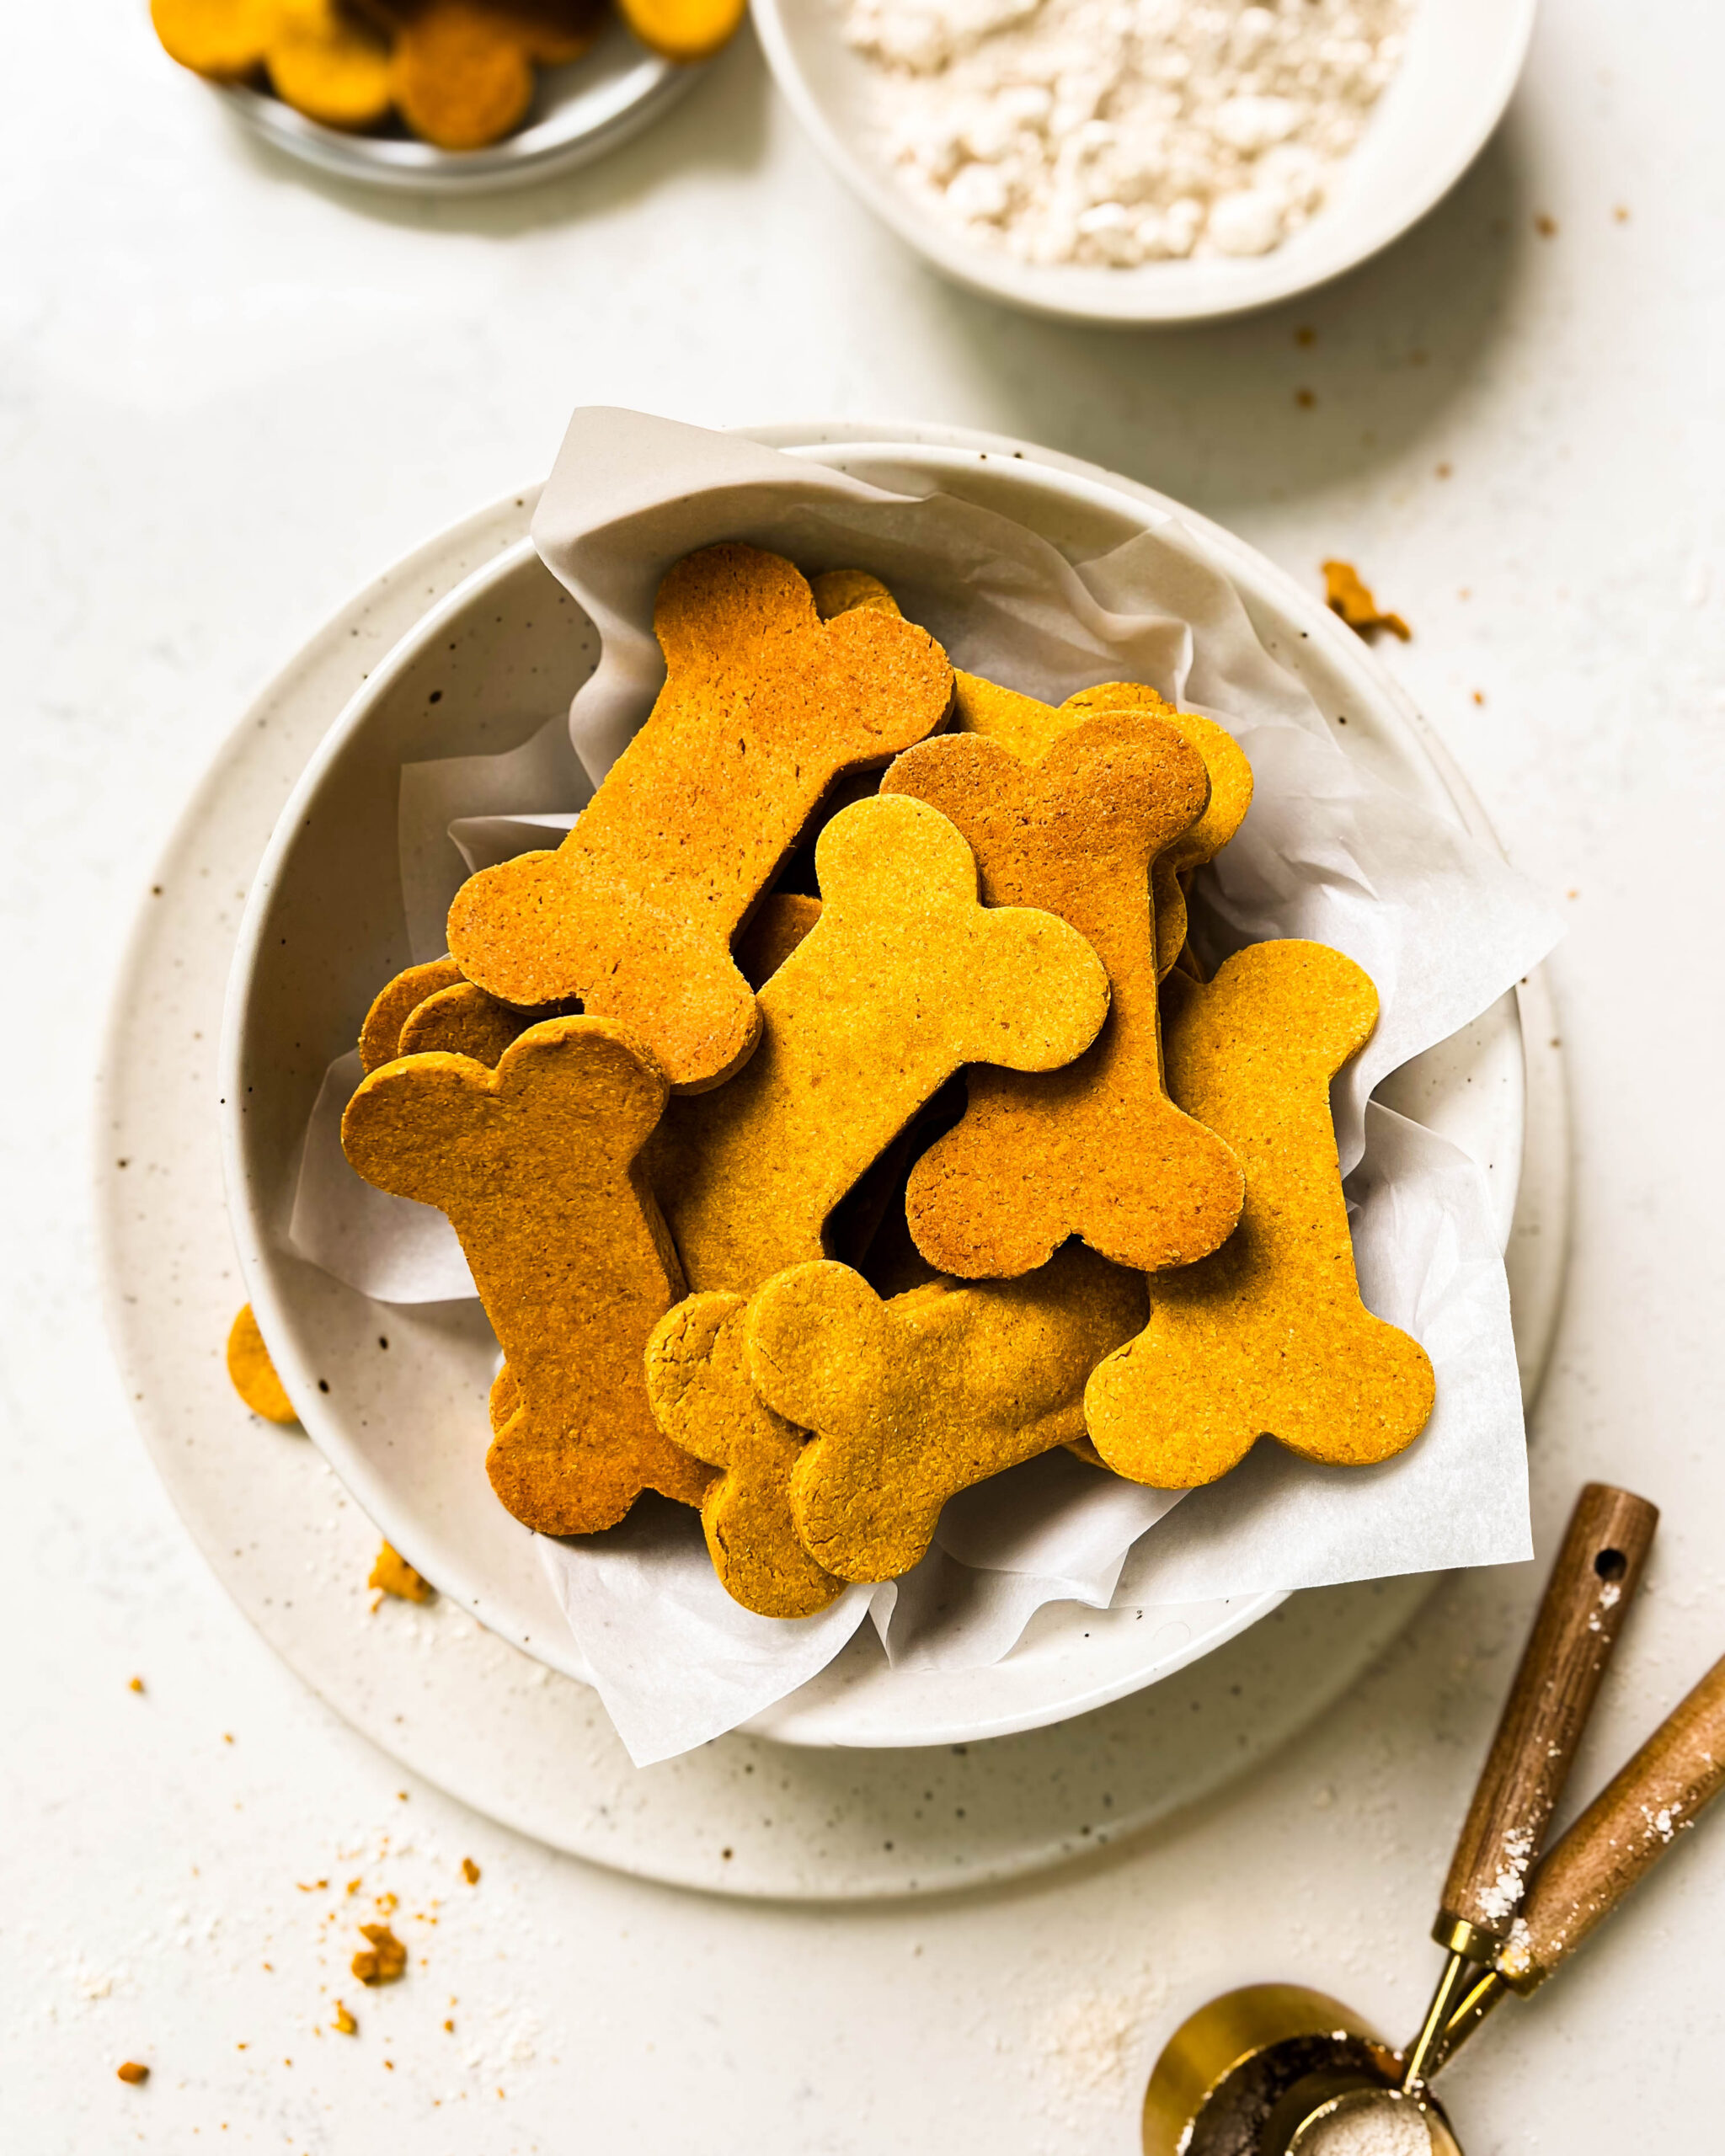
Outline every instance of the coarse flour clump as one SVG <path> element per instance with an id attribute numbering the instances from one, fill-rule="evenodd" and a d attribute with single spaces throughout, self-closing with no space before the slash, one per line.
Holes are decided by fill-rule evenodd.
<path id="1" fill-rule="evenodd" d="M 1162 258 L 1262 255 L 1307 221 L 1320 206 L 1402 56 L 1411 0 L 841 0 L 846 40 L 877 65 L 877 115 L 888 157 L 908 188 L 948 221 L 1028 261 L 1129 266 Z"/>

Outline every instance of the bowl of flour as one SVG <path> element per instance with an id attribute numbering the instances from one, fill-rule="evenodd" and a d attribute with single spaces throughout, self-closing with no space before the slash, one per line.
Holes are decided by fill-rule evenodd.
<path id="1" fill-rule="evenodd" d="M 1343 273 L 1390 243 L 1436 203 L 1466 169 L 1497 124 L 1517 82 L 1531 29 L 1535 0 L 752 0 L 758 33 L 780 88 L 817 144 L 873 210 L 943 271 L 967 286 L 1052 316 L 1135 325 L 1216 318 L 1284 301 Z"/>

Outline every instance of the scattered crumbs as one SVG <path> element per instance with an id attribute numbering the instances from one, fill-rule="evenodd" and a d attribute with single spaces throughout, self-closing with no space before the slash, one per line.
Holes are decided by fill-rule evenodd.
<path id="1" fill-rule="evenodd" d="M 141 2085 L 148 2079 L 151 2069 L 147 2063 L 128 2060 L 117 2068 L 117 2079 L 129 2085 Z"/>
<path id="2" fill-rule="evenodd" d="M 393 1913 L 399 1906 L 398 1897 L 393 1892 L 386 1891 L 375 1897 L 375 1906 L 386 1915 Z"/>
<path id="3" fill-rule="evenodd" d="M 1618 205 L 1614 207 L 1613 213 L 1614 221 L 1621 223 L 1630 221 L 1630 211 L 1626 205 Z"/>
<path id="4" fill-rule="evenodd" d="M 443 2024 L 443 2027 L 446 2032 L 453 2033 L 455 2029 L 455 2024 L 453 2019 L 446 2019 Z"/>
<path id="5" fill-rule="evenodd" d="M 225 1744 L 232 1745 L 235 1742 L 235 1739 L 232 1732 L 223 1732 L 222 1740 Z"/>
<path id="6" fill-rule="evenodd" d="M 471 1857 L 464 1856 L 461 1863 L 462 1876 L 468 1886 L 477 1885 L 481 1878 L 481 1868 Z"/>
<path id="7" fill-rule="evenodd" d="M 1566 894 L 1567 899 L 1573 900 L 1578 899 L 1578 889 L 1571 889 Z"/>
<path id="8" fill-rule="evenodd" d="M 398 1801 L 406 1802 L 409 1801 L 409 1792 L 405 1790 L 398 1790 L 396 1794 Z"/>
<path id="9" fill-rule="evenodd" d="M 1378 630 L 1386 628 L 1404 643 L 1411 638 L 1412 629 L 1400 615 L 1382 610 L 1351 563 L 1332 558 L 1321 564 L 1326 584 L 1326 603 L 1339 617 L 1369 642 Z"/>
<path id="10" fill-rule="evenodd" d="M 339 2033 L 350 2036 L 357 2035 L 358 2025 L 356 2019 L 339 1999 L 335 2003 L 333 2028 Z"/>
<path id="11" fill-rule="evenodd" d="M 355 1955 L 350 1967 L 353 1976 L 370 1988 L 398 1981 L 404 1972 L 408 1959 L 406 1948 L 387 1925 L 381 1924 L 361 1924 L 359 1929 L 370 1945 Z"/>
<path id="12" fill-rule="evenodd" d="M 328 1884 L 328 1878 L 320 1878 L 312 1882 L 296 1882 L 297 1890 L 303 1893 L 307 1893 L 327 1890 Z"/>
<path id="13" fill-rule="evenodd" d="M 1464 587 L 1458 590 L 1458 599 L 1465 601 L 1470 599 L 1471 595 L 1471 588 Z"/>
<path id="14" fill-rule="evenodd" d="M 348 1881 L 344 1891 L 346 1895 L 351 1897 L 358 1893 L 362 1883 L 361 1878 L 356 1876 Z"/>
<path id="15" fill-rule="evenodd" d="M 1294 397 L 1296 406 L 1303 409 L 1311 409 L 1316 403 L 1315 392 L 1309 387 L 1300 387 L 1295 391 Z"/>
<path id="16" fill-rule="evenodd" d="M 128 1681 L 128 1689 L 135 1694 L 142 1694 L 146 1689 L 144 1681 L 141 1676 L 134 1675 Z"/>
<path id="17" fill-rule="evenodd" d="M 379 1591 L 379 1600 L 372 1604 L 374 1610 L 381 1605 L 382 1597 L 386 1595 L 416 1604 L 427 1604 L 435 1598 L 435 1591 L 427 1581 L 386 1541 L 382 1544 L 367 1582 L 368 1588 Z"/>
<path id="18" fill-rule="evenodd" d="M 1483 691 L 1477 689 L 1471 691 L 1471 701 L 1477 706 L 1483 707 L 1486 700 Z"/>
<path id="19" fill-rule="evenodd" d="M 1535 217 L 1535 228 L 1541 237 L 1549 238 L 1556 236 L 1558 230 L 1557 221 L 1549 215 L 1542 213 Z"/>

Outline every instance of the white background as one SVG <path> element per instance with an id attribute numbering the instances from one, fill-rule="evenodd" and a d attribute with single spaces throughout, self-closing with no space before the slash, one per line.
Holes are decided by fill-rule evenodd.
<path id="1" fill-rule="evenodd" d="M 303 1692 L 246 1630 L 184 1539 L 138 1446 L 103 1341 L 88 1237 L 88 1077 L 127 917 L 181 802 L 247 700 L 329 609 L 425 534 L 546 468 L 575 402 L 625 402 L 702 421 L 878 414 L 999 429 L 1097 461 L 1194 503 L 1314 584 L 1323 555 L 1349 556 L 1417 633 L 1387 656 L 1461 757 L 1521 864 L 1567 894 L 1572 932 L 1554 964 L 1578 1112 L 1576 1253 L 1564 1325 L 1532 1446 L 1541 1552 L 1584 1474 L 1627 1480 L 1665 1506 L 1658 1550 L 1576 1785 L 1589 1788 L 1725 1645 L 1724 1486 L 1715 1348 L 1724 1282 L 1718 877 L 1725 871 L 1725 657 L 1718 340 L 1725 276 L 1717 96 L 1725 39 L 1712 8 L 1550 0 L 1511 118 L 1457 193 L 1386 259 L 1317 297 L 1235 326 L 1167 336 L 1088 334 L 1014 317 L 943 287 L 839 191 L 775 101 L 746 35 L 658 131 L 586 174 L 470 209 L 390 204 L 328 188 L 239 139 L 208 93 L 162 58 L 133 0 L 60 0 L 8 19 L 0 316 L 7 963 L 0 1530 L 0 2137 L 8 2151 L 603 2151 L 1130 2156 L 1146 2065 L 1181 2012 L 1230 1983 L 1301 1973 L 1398 2027 L 1423 2003 L 1435 1886 L 1537 1584 L 1537 1567 L 1455 1580 L 1332 1720 L 1180 1829 L 1018 1888 L 910 1906 L 826 1910 L 748 1905 L 659 1890 L 547 1855 L 403 1777 Z M 1701 1833 L 1578 1967 L 1483 2034 L 1448 2091 L 1471 2153 L 1717 2145 L 1725 1820 Z M 394 1891 L 421 1963 L 392 1992 L 355 1997 L 349 1917 Z M 339 1992 L 362 2015 L 355 2040 L 319 2033 Z M 126 2057 L 153 2065 L 142 2090 L 114 2078 Z"/>

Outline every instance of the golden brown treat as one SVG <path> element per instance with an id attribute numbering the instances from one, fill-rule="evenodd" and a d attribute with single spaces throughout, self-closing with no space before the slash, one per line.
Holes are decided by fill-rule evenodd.
<path id="1" fill-rule="evenodd" d="M 226 1352 L 227 1368 L 231 1382 L 247 1407 L 266 1421 L 284 1425 L 296 1422 L 299 1419 L 280 1383 L 265 1346 L 249 1303 L 237 1314 L 230 1331 Z"/>
<path id="2" fill-rule="evenodd" d="M 736 31 L 746 11 L 746 0 L 618 0 L 619 11 L 631 30 L 647 47 L 674 62 L 693 63 L 707 60 L 718 52 Z"/>
<path id="3" fill-rule="evenodd" d="M 981 905 L 975 861 L 962 835 L 937 811 L 903 796 L 853 803 L 825 827 L 816 851 L 824 907 L 817 926 L 761 991 L 764 1038 L 750 1066 L 723 1088 L 674 1102 L 654 1147 L 650 1170 L 692 1288 L 747 1294 L 783 1267 L 823 1256 L 822 1230 L 832 1209 L 959 1065 L 985 1060 L 1044 1070 L 1070 1060 L 1092 1040 L 1107 1012 L 1108 985 L 1102 965 L 1078 933 L 1049 913 Z"/>
<path id="4" fill-rule="evenodd" d="M 1366 1311 L 1359 1299 L 1329 1103 L 1329 1081 L 1372 1033 L 1379 1003 L 1371 980 L 1348 958 L 1316 943 L 1288 940 L 1257 944 L 1229 958 L 1207 987 L 1176 973 L 1164 988 L 1167 1068 L 1172 1097 L 1232 1144 L 1247 1171 L 1246 1203 L 1236 1235 L 1214 1256 L 1155 1281 L 1149 1326 L 1094 1372 L 1085 1399 L 1087 1433 L 1108 1465 L 1128 1478 L 1162 1489 L 1215 1481 L 1267 1434 L 1307 1459 L 1338 1465 L 1370 1465 L 1401 1452 L 1425 1427 L 1434 1401 L 1434 1374 L 1425 1352 L 1408 1336 Z"/>
<path id="5" fill-rule="evenodd" d="M 625 1025 L 680 1091 L 716 1085 L 748 1059 L 760 1032 L 755 998 L 733 960 L 729 944 L 832 779 L 849 769 L 884 762 L 942 723 L 951 697 L 951 669 L 925 632 L 868 610 L 821 624 L 805 581 L 789 563 L 745 546 L 712 547 L 678 563 L 660 584 L 654 620 L 669 676 L 648 720 L 613 766 L 562 847 L 483 870 L 462 886 L 448 917 L 451 947 L 464 974 L 502 1001 L 526 1009 L 579 996 L 589 1012 Z"/>
<path id="6" fill-rule="evenodd" d="M 521 42 L 482 0 L 430 0 L 405 20 L 394 51 L 394 99 L 408 126 L 425 141 L 449 152 L 466 152 L 486 147 L 512 131 L 526 115 L 535 90 L 532 65 Z"/>
<path id="7" fill-rule="evenodd" d="M 441 990 L 462 984 L 463 975 L 452 958 L 445 958 L 409 968 L 391 979 L 374 999 L 362 1025 L 358 1043 L 362 1070 L 367 1075 L 398 1057 L 402 1028 L 419 1005 Z"/>
<path id="8" fill-rule="evenodd" d="M 914 1241 L 932 1266 L 964 1278 L 1012 1277 L 1033 1271 L 1074 1233 L 1115 1263 L 1147 1273 L 1190 1263 L 1220 1246 L 1238 1220 L 1244 1191 L 1240 1167 L 1226 1145 L 1174 1106 L 1163 1088 L 1150 867 L 1203 813 L 1210 789 L 1202 757 L 1171 729 L 1139 712 L 1097 715 L 1059 737 L 1033 768 L 985 738 L 959 734 L 921 744 L 897 760 L 882 783 L 884 795 L 911 794 L 943 812 L 963 835 L 976 856 L 983 899 L 994 906 L 1040 906 L 1084 935 L 1107 969 L 1113 993 L 1108 1018 L 1092 1048 L 1063 1069 L 1035 1073 L 979 1068 L 969 1073 L 965 1115 L 918 1161 L 909 1182 L 906 1209 Z"/>
<path id="9" fill-rule="evenodd" d="M 493 1068 L 532 1021 L 500 1004 L 471 983 L 461 982 L 430 995 L 412 1009 L 402 1027 L 396 1053 L 398 1057 L 438 1052 L 464 1055 Z"/>
<path id="10" fill-rule="evenodd" d="M 170 56 L 186 68 L 214 80 L 240 80 L 261 67 L 280 17 L 280 0 L 152 0 L 152 20 L 159 40 Z"/>
<path id="11" fill-rule="evenodd" d="M 1115 682 L 1079 691 L 1058 708 L 961 670 L 955 672 L 953 733 L 981 734 L 1027 764 L 1039 764 L 1060 736 L 1100 712 L 1136 712 L 1173 728 L 1204 758 L 1210 782 L 1210 802 L 1202 817 L 1176 841 L 1168 857 L 1156 858 L 1151 871 L 1156 914 L 1158 979 L 1174 965 L 1186 937 L 1186 894 L 1181 879 L 1215 855 L 1236 830 L 1250 804 L 1253 783 L 1248 761 L 1224 728 L 1199 714 L 1178 711 L 1146 684 Z M 899 611 L 886 585 L 866 572 L 841 569 L 816 579 L 817 601 L 825 615 L 860 607 L 895 614 Z"/>
<path id="12" fill-rule="evenodd" d="M 507 1050 L 494 1073 L 470 1059 L 434 1054 L 393 1061 L 365 1080 L 343 1116 L 343 1145 L 350 1162 L 368 1182 L 444 1210 L 460 1238 L 484 1308 L 506 1355 L 516 1405 L 493 1441 L 486 1467 L 499 1498 L 524 1524 L 544 1534 L 586 1534 L 617 1523 L 644 1487 L 697 1504 L 710 1476 L 661 1436 L 647 1403 L 641 1357 L 651 1328 L 683 1292 L 676 1258 L 636 1159 L 665 1104 L 665 1082 L 618 1029 L 595 1017 L 563 1017 L 532 1027 Z"/>
<path id="13" fill-rule="evenodd" d="M 357 1927 L 370 1944 L 367 1949 L 356 1952 L 351 1961 L 351 1973 L 363 1983 L 373 1988 L 398 1981 L 406 1972 L 407 1950 L 387 1924 L 368 1924 Z"/>
<path id="14" fill-rule="evenodd" d="M 386 1541 L 382 1544 L 367 1582 L 367 1587 L 382 1594 L 421 1604 L 435 1599 L 435 1589 Z"/>
<path id="15" fill-rule="evenodd" d="M 789 1481 L 808 1433 L 775 1414 L 757 1395 L 747 1374 L 745 1352 L 747 1302 L 738 1294 L 702 1294 L 689 1297 L 662 1319 L 649 1342 L 646 1357 L 649 1396 L 661 1430 L 683 1450 L 722 1470 L 702 1499 L 702 1524 L 715 1572 L 734 1600 L 760 1614 L 782 1618 L 805 1617 L 829 1606 L 845 1585 L 816 1564 L 798 1540 L 790 1511 Z"/>
<path id="16" fill-rule="evenodd" d="M 393 60 L 388 40 L 334 0 L 278 0 L 278 20 L 265 55 L 271 85 L 285 103 L 309 118 L 336 129 L 354 130 L 374 125 L 388 115 L 393 99 Z"/>
<path id="17" fill-rule="evenodd" d="M 732 940 L 734 961 L 750 988 L 758 992 L 808 934 L 820 917 L 820 899 L 801 893 L 772 893 L 763 899 L 750 919 Z"/>
<path id="18" fill-rule="evenodd" d="M 1321 565 L 1325 579 L 1327 606 L 1369 642 L 1379 629 L 1387 629 L 1402 642 L 1411 640 L 1412 629 L 1400 615 L 1381 610 L 1370 590 L 1364 584 L 1354 565 L 1341 559 L 1328 559 Z"/>
<path id="19" fill-rule="evenodd" d="M 359 2025 L 355 2018 L 339 1999 L 335 2002 L 334 2018 L 331 2025 L 336 2032 L 350 2036 L 357 2034 Z"/>
<path id="20" fill-rule="evenodd" d="M 884 1304 L 860 1275 L 832 1262 L 796 1267 L 772 1281 L 750 1301 L 746 1329 L 749 1370 L 757 1390 L 775 1412 L 813 1433 L 791 1474 L 791 1501 L 798 1540 L 824 1568 L 853 1582 L 897 1578 L 927 1554 L 943 1503 L 959 1491 L 1081 1434 L 1081 1399 L 1087 1374 L 1143 1322 L 1144 1280 L 1071 1244 L 1038 1274 L 951 1289 L 937 1283 Z"/>

